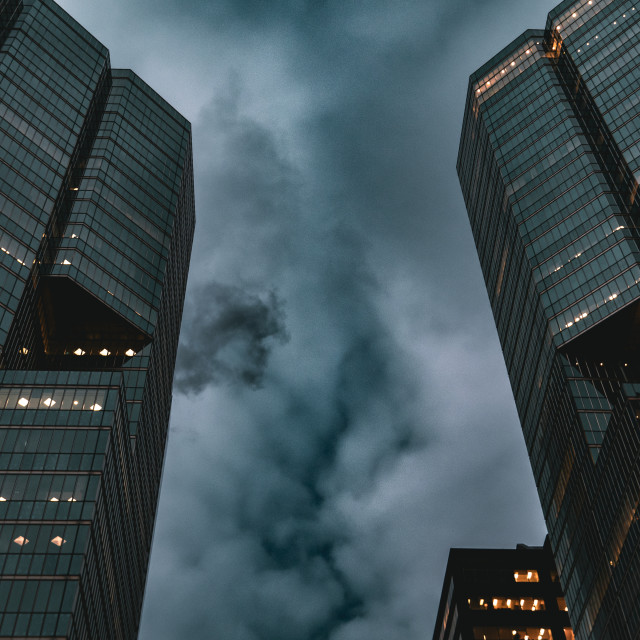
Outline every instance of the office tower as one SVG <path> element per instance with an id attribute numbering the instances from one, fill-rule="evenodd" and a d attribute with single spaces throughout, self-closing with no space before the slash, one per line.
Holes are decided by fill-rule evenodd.
<path id="1" fill-rule="evenodd" d="M 588 0 L 562 3 L 549 14 L 545 30 L 526 31 L 471 76 L 458 161 L 459 176 L 501 344 L 550 537 L 551 545 L 577 638 L 623 640 L 640 637 L 640 423 L 640 332 L 640 249 L 638 236 L 640 156 L 640 75 L 639 59 L 640 5 L 622 0 Z"/>
<path id="2" fill-rule="evenodd" d="M 561 590 L 549 544 L 546 540 L 544 547 L 529 547 L 521 544 L 514 549 L 451 549 L 448 560 L 433 640 L 573 640 L 574 636 L 569 621 L 566 603 Z"/>
<path id="3" fill-rule="evenodd" d="M 194 224 L 190 124 L 131 71 L 111 69 L 107 49 L 50 0 L 0 0 L 0 454 L 0 638 L 129 639 L 137 636 L 166 441 L 173 372 Z"/>

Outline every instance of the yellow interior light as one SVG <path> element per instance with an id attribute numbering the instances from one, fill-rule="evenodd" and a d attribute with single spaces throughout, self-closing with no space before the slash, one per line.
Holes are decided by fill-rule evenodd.
<path id="1" fill-rule="evenodd" d="M 102 406 L 96 403 L 96 404 L 90 406 L 90 409 L 93 411 L 98 411 L 102 410 Z"/>
<path id="2" fill-rule="evenodd" d="M 23 407 L 26 407 L 28 404 L 28 399 L 22 397 L 18 400 L 18 404 Z"/>
<path id="3" fill-rule="evenodd" d="M 111 352 L 109 351 L 105 348 L 104 348 L 99 352 L 101 356 L 106 356 L 110 355 Z"/>
<path id="4" fill-rule="evenodd" d="M 85 351 L 80 348 L 77 348 L 73 353 L 78 356 L 80 356 L 85 354 Z"/>

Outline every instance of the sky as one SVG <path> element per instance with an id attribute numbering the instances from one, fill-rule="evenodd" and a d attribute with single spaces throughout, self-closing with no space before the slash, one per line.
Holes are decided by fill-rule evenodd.
<path id="1" fill-rule="evenodd" d="M 432 636 L 449 547 L 513 547 L 518 543 L 543 544 L 545 528 L 455 170 L 468 75 L 527 28 L 542 28 L 555 1 L 535 0 L 122 0 L 58 0 L 63 7 L 110 49 L 113 66 L 133 69 L 192 122 L 197 224 L 176 372 L 169 441 L 140 634 L 140 640 L 422 640 Z"/>

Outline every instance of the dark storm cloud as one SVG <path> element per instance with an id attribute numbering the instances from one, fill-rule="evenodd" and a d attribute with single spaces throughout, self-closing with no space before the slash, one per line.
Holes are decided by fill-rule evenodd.
<path id="1" fill-rule="evenodd" d="M 377 510 L 394 508 L 372 498 L 382 480 L 423 447 L 426 435 L 414 408 L 417 386 L 400 348 L 382 318 L 376 299 L 382 292 L 368 260 L 368 243 L 343 219 L 327 208 L 318 185 L 307 181 L 304 167 L 294 166 L 276 132 L 243 115 L 242 92 L 232 80 L 226 97 L 216 99 L 195 128 L 211 138 L 206 149 L 222 148 L 220 159 L 204 158 L 206 175 L 201 203 L 214 219 L 203 223 L 220 234 L 202 234 L 208 247 L 199 251 L 196 266 L 225 254 L 217 271 L 244 283 L 231 288 L 205 282 L 210 272 L 196 267 L 195 277 L 206 284 L 193 286 L 186 315 L 183 345 L 193 357 L 199 344 L 210 345 L 231 335 L 245 320 L 221 323 L 231 329 L 206 341 L 197 326 L 215 330 L 220 324 L 217 309 L 233 308 L 232 317 L 259 317 L 250 323 L 252 336 L 280 335 L 282 303 L 250 293 L 251 288 L 276 283 L 286 294 L 290 342 L 274 349 L 260 391 L 240 386 L 205 389 L 199 401 L 180 395 L 175 402 L 173 439 L 178 457 L 168 462 L 169 501 L 168 540 L 181 540 L 179 545 L 160 546 L 160 576 L 150 584 L 145 633 L 153 638 L 204 637 L 245 640 L 314 640 L 363 637 L 353 625 L 370 624 L 382 614 L 394 582 L 386 552 L 378 547 L 390 533 L 382 521 L 365 534 L 360 517 L 378 521 Z M 208 469 L 203 484 L 184 479 L 185 468 Z M 402 628 L 403 623 L 391 615 L 379 630 Z M 186 369 L 188 362 L 181 355 L 180 376 L 200 373 Z M 171 616 L 165 616 L 161 602 L 172 601 Z M 218 306 L 208 302 L 219 293 L 223 299 Z M 225 250 L 231 234 L 234 240 L 231 252 Z M 377 636 L 366 630 L 368 640 Z"/>
<path id="2" fill-rule="evenodd" d="M 254 388 L 261 386 L 272 344 L 285 342 L 288 338 L 285 325 L 283 302 L 272 290 L 263 295 L 252 294 L 237 287 L 227 286 L 214 282 L 197 288 L 188 300 L 183 318 L 183 339 L 179 348 L 175 373 L 174 386 L 180 392 L 189 394 L 201 392 L 207 385 L 223 382 L 239 382 Z"/>
<path id="3" fill-rule="evenodd" d="M 178 390 L 204 390 L 200 398 L 177 396 L 173 439 L 179 460 L 168 463 L 170 517 L 168 540 L 181 539 L 181 545 L 161 548 L 161 577 L 153 582 L 146 631 L 149 637 L 217 637 L 258 640 L 375 638 L 371 624 L 386 634 L 404 627 L 399 612 L 389 612 L 401 571 L 392 570 L 388 552 L 377 547 L 400 533 L 377 513 L 395 508 L 374 497 L 380 485 L 425 446 L 429 431 L 415 406 L 418 389 L 411 360 L 391 333 L 378 301 L 385 296 L 370 260 L 370 244 L 359 229 L 345 198 L 336 195 L 331 166 L 319 177 L 298 161 L 280 132 L 246 116 L 245 90 L 234 75 L 197 124 L 194 139 L 214 153 L 201 158 L 199 215 L 206 213 L 196 240 L 195 277 L 187 307 L 178 370 Z M 281 299 L 256 295 L 274 285 L 286 300 L 288 343 L 275 346 L 268 361 L 259 358 L 262 389 L 252 391 L 240 385 L 215 388 L 226 345 L 238 343 L 242 354 L 250 353 L 247 344 L 267 347 L 284 334 Z M 183 483 L 184 468 L 208 468 L 206 485 Z M 168 620 L 160 603 L 168 598 L 177 604 Z M 237 283 L 223 287 L 207 279 L 213 276 Z M 363 532 L 363 517 L 375 524 L 370 532 Z M 225 362 L 224 374 L 242 370 Z"/>

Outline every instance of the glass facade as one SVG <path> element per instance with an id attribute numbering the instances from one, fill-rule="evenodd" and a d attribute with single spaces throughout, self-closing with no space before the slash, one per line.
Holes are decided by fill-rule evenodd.
<path id="1" fill-rule="evenodd" d="M 583 0 L 562 3 L 550 13 L 545 30 L 527 31 L 476 72 L 470 80 L 458 162 L 458 173 L 555 556 L 577 638 L 623 640 L 640 637 L 640 422 L 640 261 L 638 180 L 640 176 L 640 66 L 638 62 L 640 10 L 632 1 Z"/>
<path id="2" fill-rule="evenodd" d="M 190 124 L 131 71 L 110 69 L 108 50 L 50 0 L 0 0 L 0 353 L 0 638 L 124 639 L 137 637 L 168 427 L 172 379 L 195 220 Z"/>

